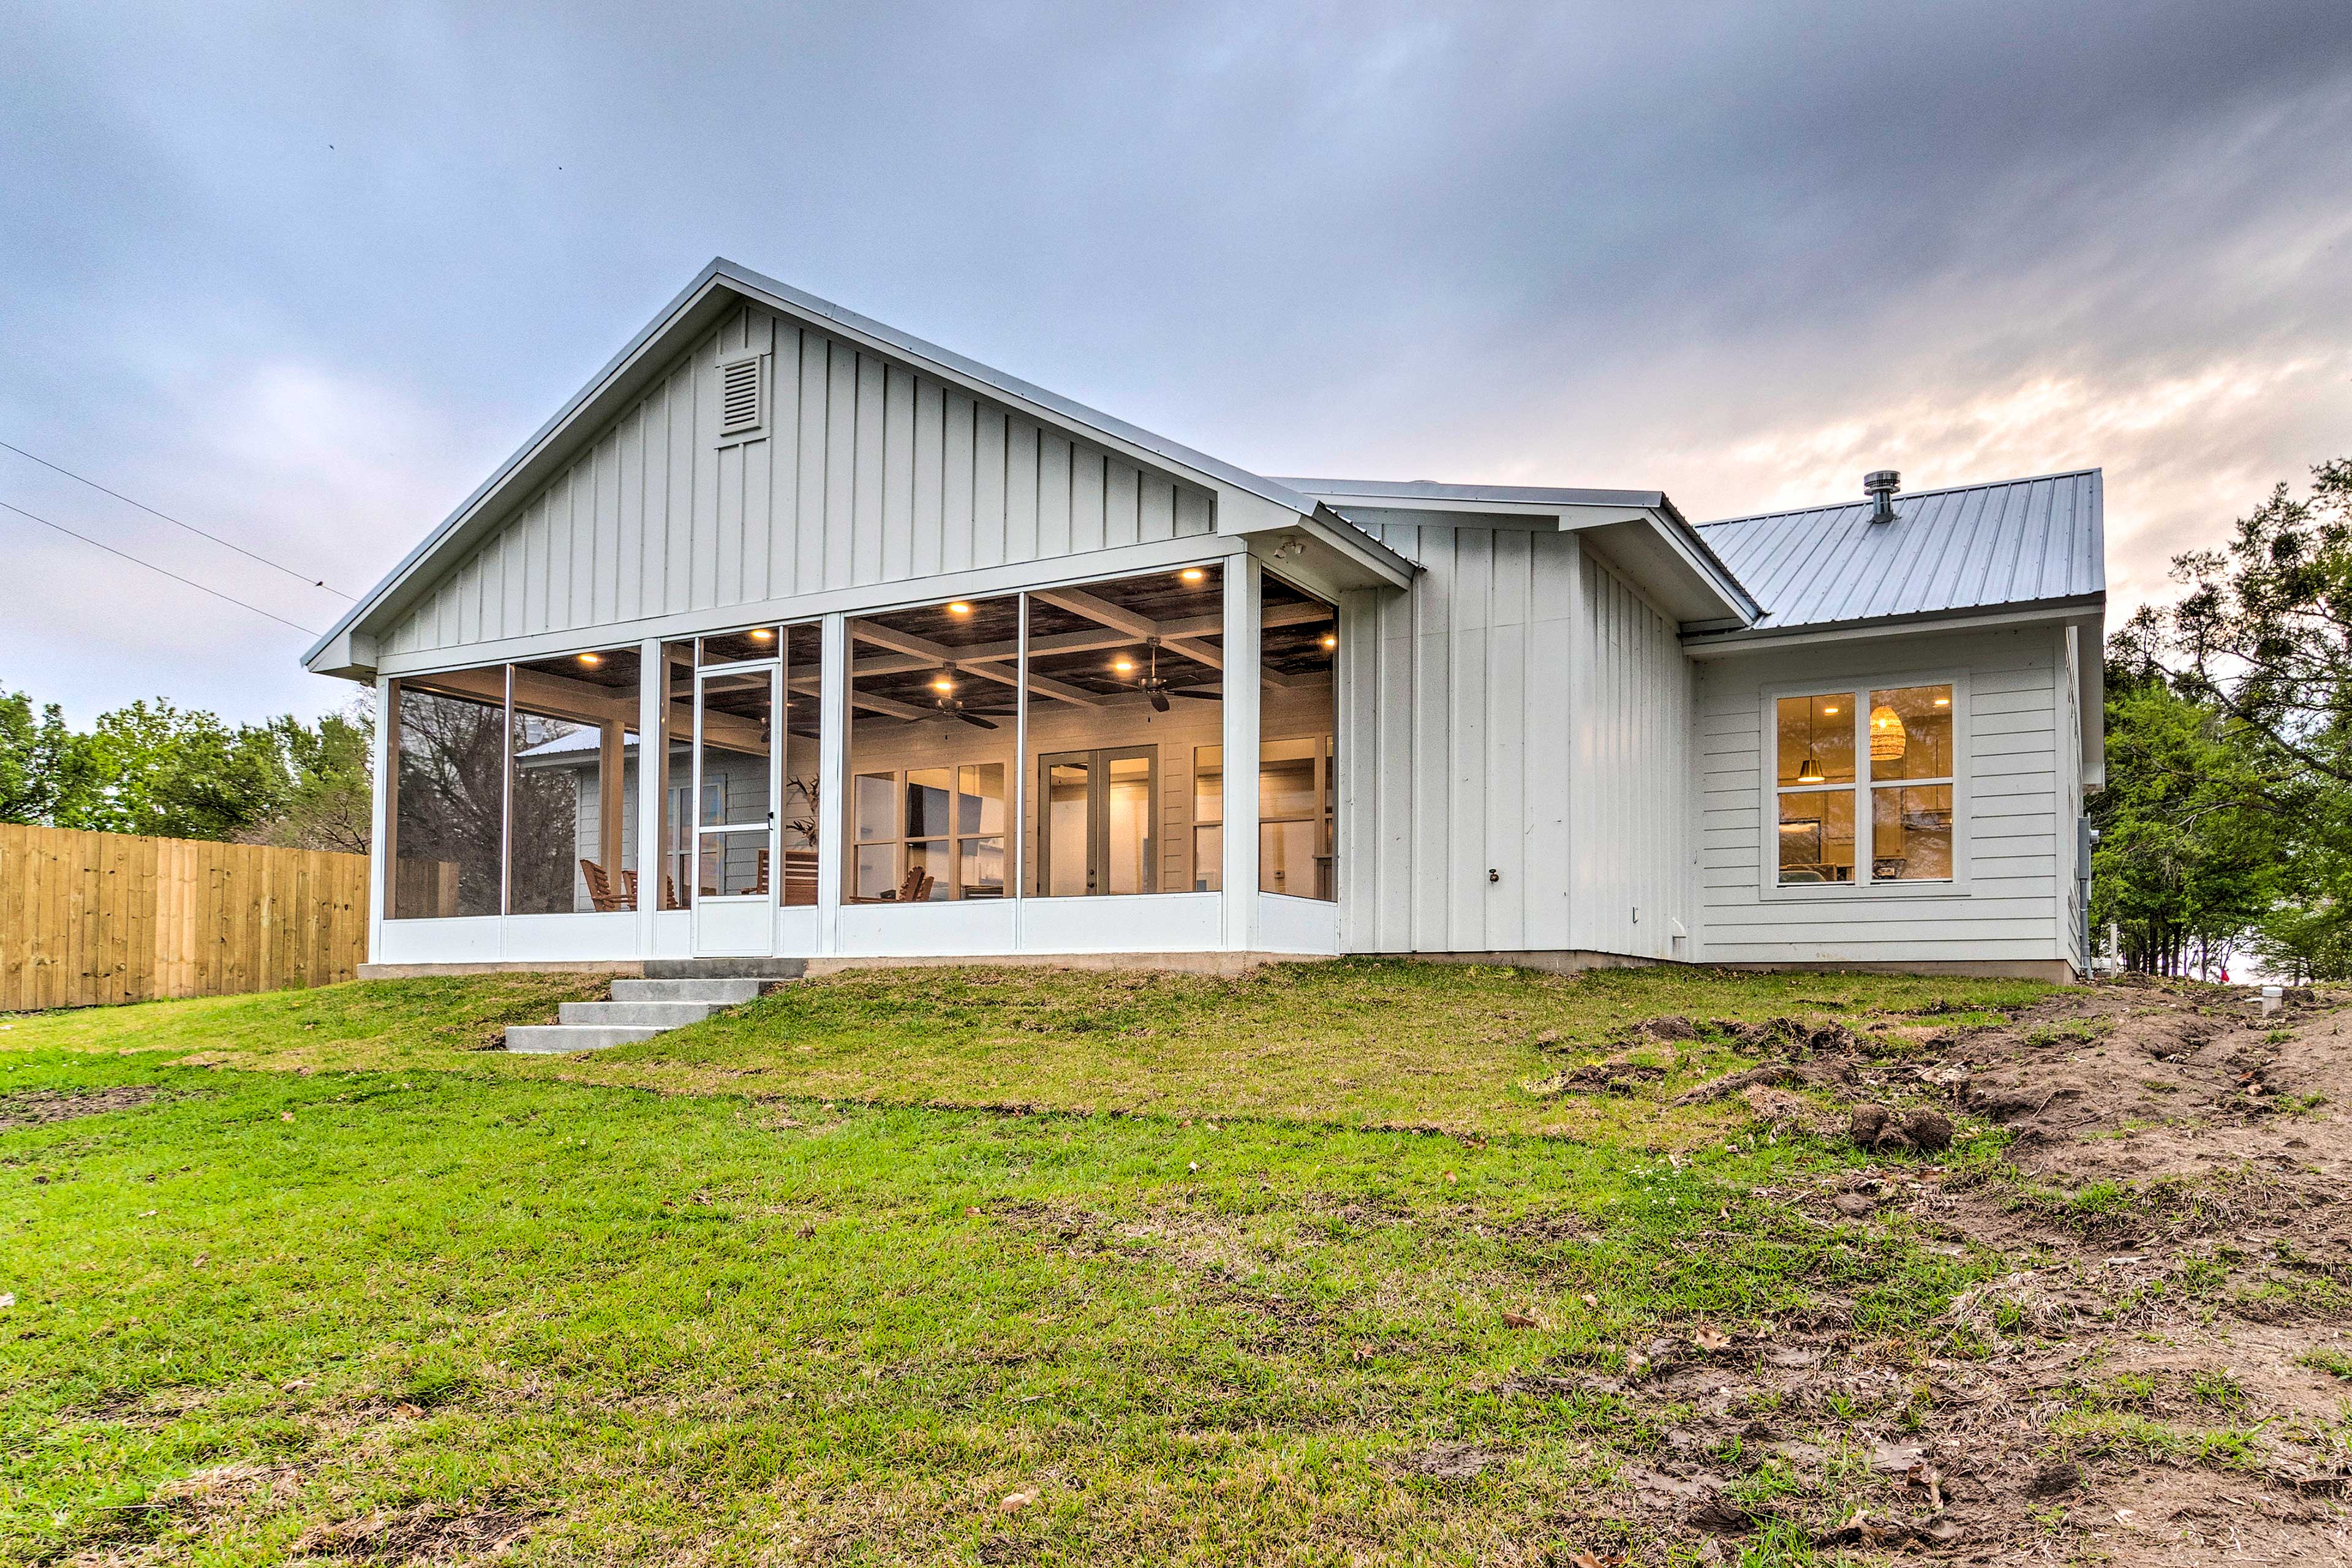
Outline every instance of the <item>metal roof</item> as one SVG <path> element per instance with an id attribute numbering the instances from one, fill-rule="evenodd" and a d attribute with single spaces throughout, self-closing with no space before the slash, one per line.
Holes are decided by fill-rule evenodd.
<path id="1" fill-rule="evenodd" d="M 1425 480 L 1393 481 L 1318 478 L 1277 478 L 1272 481 L 1308 496 L 1322 498 L 1339 495 L 1390 499 L 1561 506 L 1613 506 L 1673 509 L 1673 504 L 1662 491 L 1527 487 L 1449 483 Z"/>
<path id="2" fill-rule="evenodd" d="M 1752 632 L 1944 615 L 1961 611 L 2101 603 L 2105 594 L 2102 470 L 2091 469 L 1898 495 L 1893 522 L 1874 524 L 1870 500 L 1701 523 L 1697 531 L 1765 609 Z"/>

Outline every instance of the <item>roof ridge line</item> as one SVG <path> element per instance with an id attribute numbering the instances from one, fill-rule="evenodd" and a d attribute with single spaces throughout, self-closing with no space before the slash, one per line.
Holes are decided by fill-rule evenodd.
<path id="1" fill-rule="evenodd" d="M 1913 499 L 2102 474 L 2103 465 L 2092 465 L 2070 469 L 1898 492 L 1898 499 Z M 1789 507 L 1756 513 L 1740 514 L 1710 520 L 1692 525 L 1702 529 L 1804 513 L 1832 510 L 1850 506 L 1869 506 L 1872 500 L 1866 496 L 1852 500 Z"/>

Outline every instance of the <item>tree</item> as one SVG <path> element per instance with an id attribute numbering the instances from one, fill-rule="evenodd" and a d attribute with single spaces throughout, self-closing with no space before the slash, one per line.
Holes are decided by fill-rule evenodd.
<path id="1" fill-rule="evenodd" d="M 2100 837 L 2094 858 L 2093 921 L 2122 928 L 2125 963 L 2134 969 L 2177 973 L 2221 963 L 2276 900 L 2288 806 L 2236 731 L 2218 711 L 2182 695 L 2162 669 L 2131 665 L 2132 638 L 2119 633 L 2122 658 L 2109 663 L 2106 716 L 2109 784 L 2090 806 Z"/>
<path id="2" fill-rule="evenodd" d="M 60 809 L 74 810 L 95 787 L 94 773 L 85 751 L 66 723 L 59 706 L 49 703 L 36 712 L 31 700 L 25 693 L 0 691 L 0 822 L 47 825 Z"/>
<path id="3" fill-rule="evenodd" d="M 341 712 L 324 715 L 313 729 L 287 714 L 270 721 L 268 728 L 293 782 L 277 816 L 248 835 L 249 841 L 311 849 L 365 854 L 370 847 L 373 824 L 372 763 L 374 716 L 364 702 L 354 702 Z"/>
<path id="4" fill-rule="evenodd" d="M 2224 548 L 2184 552 L 2172 564 L 2187 593 L 2169 608 L 2143 607 L 2119 629 L 2108 650 L 2108 788 L 2092 808 L 2103 835 L 2095 860 L 2094 917 L 2123 924 L 2128 963 L 2173 971 L 2247 941 L 2268 965 L 2305 976 L 2352 973 L 2352 458 L 2315 467 L 2309 497 L 2296 500 L 2283 484 L 2234 530 Z"/>
<path id="5" fill-rule="evenodd" d="M 371 811 L 369 771 L 373 725 L 362 710 L 327 716 L 313 727 L 288 714 L 257 725 L 229 726 L 210 711 L 179 710 L 166 700 L 138 701 L 100 715 L 87 733 L 72 731 L 55 703 L 37 710 L 26 694 L 0 691 L 0 821 L 187 838 L 236 840 L 366 852 Z"/>
<path id="6" fill-rule="evenodd" d="M 2312 776 L 2352 787 L 2352 458 L 2315 467 L 2311 497 L 2298 501 L 2280 484 L 2263 505 L 2238 523 L 2226 550 L 2189 552 L 2175 559 L 2175 575 L 2190 588 L 2170 614 L 2170 643 L 2184 660 L 2184 690 L 2259 733 L 2284 756 Z"/>

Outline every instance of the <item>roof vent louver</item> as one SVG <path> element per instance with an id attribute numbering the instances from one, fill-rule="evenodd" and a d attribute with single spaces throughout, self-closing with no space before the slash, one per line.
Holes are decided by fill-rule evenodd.
<path id="1" fill-rule="evenodd" d="M 1900 474 L 1895 469 L 1874 470 L 1865 475 L 1864 484 L 1864 495 L 1874 502 L 1871 522 L 1874 524 L 1891 522 L 1896 519 L 1892 499 L 1900 489 Z"/>
<path id="2" fill-rule="evenodd" d="M 719 434 L 723 437 L 740 435 L 758 429 L 763 422 L 761 390 L 761 361 L 756 355 L 724 363 L 720 367 Z"/>

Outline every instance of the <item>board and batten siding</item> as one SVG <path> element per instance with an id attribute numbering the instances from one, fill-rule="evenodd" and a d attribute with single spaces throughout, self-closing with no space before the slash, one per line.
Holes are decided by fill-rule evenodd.
<path id="1" fill-rule="evenodd" d="M 1677 625 L 1598 560 L 1583 557 L 1580 634 L 1572 668 L 1576 721 L 1571 765 L 1571 946 L 1580 950 L 1656 958 L 1686 958 L 1693 942 L 1675 942 L 1677 924 L 1687 930 L 1691 910 L 1694 672 L 1679 643 Z"/>
<path id="2" fill-rule="evenodd" d="M 1213 533 L 1213 496 L 794 321 L 748 305 L 700 342 L 424 596 L 385 640 L 393 655 L 430 654 L 510 637 L 623 625 L 646 618 Z M 749 353 L 762 353 L 767 419 L 757 434 L 720 440 L 718 406 L 719 362 Z"/>
<path id="3" fill-rule="evenodd" d="M 2062 797 L 2063 660 L 2058 633 L 2032 630 L 1939 635 L 1736 656 L 1702 662 L 1698 681 L 1701 812 L 1699 952 L 1701 961 L 1727 963 L 2050 961 L 2065 956 L 2060 834 L 2073 832 L 2074 811 Z M 1780 687 L 1853 688 L 1931 671 L 1959 676 L 1965 713 L 1959 812 L 1968 876 L 1965 888 L 1937 893 L 1918 884 L 1900 889 L 1808 889 L 1768 892 L 1764 845 L 1768 774 L 1774 742 L 1763 713 L 1767 691 Z"/>
<path id="4" fill-rule="evenodd" d="M 1653 931 L 1662 946 L 1685 872 L 1684 787 L 1661 777 L 1688 748 L 1689 680 L 1671 625 L 1556 528 L 1428 522 L 1411 513 L 1351 511 L 1373 534 L 1423 568 L 1410 595 L 1351 594 L 1344 602 L 1339 879 L 1345 950 L 1408 952 L 1556 952 L 1583 947 L 1646 954 Z M 1638 940 L 1630 910 L 1643 903 Z"/>

